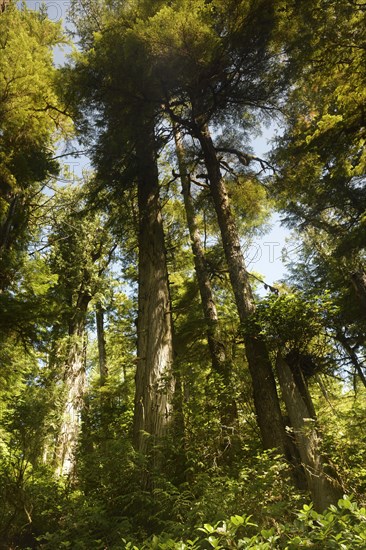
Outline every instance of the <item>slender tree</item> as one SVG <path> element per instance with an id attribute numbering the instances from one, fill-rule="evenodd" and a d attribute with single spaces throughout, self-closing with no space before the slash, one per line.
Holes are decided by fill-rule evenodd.
<path id="1" fill-rule="evenodd" d="M 211 357 L 213 371 L 219 375 L 219 383 L 223 388 L 219 395 L 220 404 L 221 420 L 224 430 L 234 425 L 237 418 L 236 402 L 233 398 L 231 376 L 232 365 L 228 359 L 226 345 L 220 337 L 219 320 L 204 249 L 201 240 L 200 232 L 196 218 L 194 203 L 191 193 L 191 184 L 182 137 L 175 127 L 174 132 L 175 144 L 185 209 L 195 268 L 200 294 L 203 312 L 207 327 L 207 339 Z"/>
<path id="2" fill-rule="evenodd" d="M 240 320 L 244 327 L 248 319 L 255 312 L 255 304 L 247 270 L 245 265 L 236 223 L 233 214 L 224 180 L 221 175 L 220 165 L 215 148 L 207 127 L 203 129 L 197 129 L 196 136 L 201 145 L 210 184 L 210 188 L 221 233 L 224 250 Z M 245 348 L 253 384 L 253 394 L 257 417 L 262 436 L 264 448 L 277 448 L 285 453 L 286 442 L 284 426 L 271 363 L 264 339 L 259 333 L 249 335 L 244 332 Z"/>

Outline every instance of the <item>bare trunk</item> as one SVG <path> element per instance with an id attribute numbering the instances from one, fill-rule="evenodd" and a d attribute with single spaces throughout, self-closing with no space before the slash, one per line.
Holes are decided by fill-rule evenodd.
<path id="1" fill-rule="evenodd" d="M 207 329 L 206 333 L 212 364 L 213 371 L 217 373 L 220 378 L 223 385 L 223 391 L 219 393 L 221 421 L 224 428 L 232 427 L 237 419 L 237 410 L 236 403 L 233 397 L 233 393 L 231 381 L 231 373 L 232 365 L 227 357 L 225 345 L 220 338 L 219 331 L 217 311 L 209 275 L 206 262 L 205 253 L 202 244 L 199 229 L 196 220 L 193 201 L 190 191 L 190 182 L 187 170 L 183 145 L 179 132 L 175 129 L 174 134 L 181 181 L 186 215 L 190 237 L 196 274 L 200 293 L 202 307 Z"/>
<path id="2" fill-rule="evenodd" d="M 81 415 L 86 382 L 85 363 L 85 324 L 86 308 L 84 313 L 78 316 L 78 320 L 70 323 L 68 351 L 65 367 L 64 376 L 64 402 L 60 429 L 55 451 L 56 475 L 68 475 L 72 474 L 75 466 L 75 452 L 81 428 Z"/>
<path id="3" fill-rule="evenodd" d="M 278 354 L 276 365 L 283 398 L 284 399 L 305 473 L 309 490 L 316 509 L 321 512 L 325 510 L 330 504 L 334 504 L 342 495 L 342 489 L 338 481 L 334 478 L 334 474 L 328 465 L 329 472 L 325 471 L 325 463 L 320 451 L 321 441 L 312 412 L 307 405 L 296 382 L 290 367 L 282 358 L 280 354 Z"/>
<path id="4" fill-rule="evenodd" d="M 208 129 L 197 129 L 196 136 L 200 141 L 210 184 L 211 192 L 214 203 L 219 225 L 231 282 L 234 293 L 240 321 L 244 323 L 255 310 L 255 305 L 244 261 L 235 220 L 230 207 L 228 195 L 224 182 L 221 176 L 219 161 Z M 286 449 L 286 434 L 278 398 L 274 376 L 266 345 L 260 333 L 245 336 L 245 346 L 249 369 L 252 379 L 255 410 L 264 448 L 275 448 L 284 453 Z"/>
<path id="5" fill-rule="evenodd" d="M 173 354 L 171 309 L 163 229 L 159 197 L 159 185 L 153 128 L 146 125 L 139 127 L 136 142 L 136 153 L 138 165 L 139 243 L 139 275 L 137 361 L 134 418 L 134 440 L 136 448 L 142 452 L 146 452 L 148 444 L 148 434 L 155 439 L 165 435 L 171 420 L 174 389 L 174 380 L 172 372 Z"/>
<path id="6" fill-rule="evenodd" d="M 99 302 L 96 307 L 96 313 L 95 311 L 96 321 L 97 334 L 98 350 L 99 370 L 100 378 L 100 384 L 102 387 L 105 383 L 108 373 L 107 362 L 106 349 L 104 329 L 104 312 L 102 307 Z"/>

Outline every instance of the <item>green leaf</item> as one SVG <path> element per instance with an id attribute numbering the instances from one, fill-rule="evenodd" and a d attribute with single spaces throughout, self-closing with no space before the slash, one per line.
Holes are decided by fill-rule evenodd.
<path id="1" fill-rule="evenodd" d="M 233 525 L 238 526 L 243 525 L 245 522 L 245 520 L 243 516 L 236 515 L 230 517 L 230 521 Z"/>
<path id="2" fill-rule="evenodd" d="M 216 549 L 220 549 L 223 547 L 220 544 L 220 540 L 217 538 L 213 536 L 211 536 L 207 539 L 211 546 Z"/>

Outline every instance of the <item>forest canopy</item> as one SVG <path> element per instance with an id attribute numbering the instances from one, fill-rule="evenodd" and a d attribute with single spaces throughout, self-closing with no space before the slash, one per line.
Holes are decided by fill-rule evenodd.
<path id="1" fill-rule="evenodd" d="M 364 549 L 366 545 L 366 355 L 365 168 L 366 1 L 362 0 L 72 0 L 65 23 L 51 21 L 45 7 L 33 10 L 12 1 L 0 4 L 0 549 L 131 549 Z M 280 281 L 250 269 L 245 252 L 254 240 L 265 233 L 274 217 L 287 227 L 297 253 L 285 259 L 287 269 Z M 256 150 L 256 139 L 270 127 L 277 129 L 266 155 Z M 71 51 L 59 66 L 54 56 L 65 44 Z M 88 159 L 89 169 L 70 170 L 82 159 Z"/>

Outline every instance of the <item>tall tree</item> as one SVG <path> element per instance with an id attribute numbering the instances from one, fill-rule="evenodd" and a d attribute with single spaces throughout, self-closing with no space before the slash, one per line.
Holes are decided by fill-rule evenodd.
<path id="1" fill-rule="evenodd" d="M 239 103 L 241 106 L 271 104 L 276 86 L 269 80 L 266 70 L 272 67 L 272 59 L 267 51 L 267 45 L 273 23 L 273 8 L 270 2 L 259 2 L 255 7 L 244 1 L 235 7 L 229 2 L 215 2 L 214 6 L 198 1 L 163 7 L 142 31 L 151 48 L 156 72 L 161 78 L 163 87 L 166 91 L 166 108 L 175 123 L 186 129 L 200 144 L 220 229 L 224 249 L 241 323 L 245 323 L 255 307 L 251 288 L 240 245 L 239 235 L 220 168 L 219 158 L 207 124 L 215 117 L 221 115 L 225 108 Z M 264 447 L 285 450 L 286 438 L 272 367 L 263 340 L 258 333 L 255 338 L 246 337 L 246 351 L 253 382 L 254 400 Z"/>
<path id="2" fill-rule="evenodd" d="M 220 165 L 214 145 L 207 127 L 204 131 L 198 130 L 196 136 L 200 142 L 205 160 L 211 191 L 221 233 L 224 250 L 240 320 L 244 326 L 255 310 L 254 298 L 247 270 L 245 265 L 237 227 L 233 214 L 224 180 L 221 175 Z M 253 394 L 256 411 L 263 442 L 265 448 L 277 448 L 285 453 L 286 441 L 283 421 L 271 363 L 264 339 L 260 334 L 246 334 L 244 330 L 245 349 L 253 384 Z"/>
<path id="3" fill-rule="evenodd" d="M 138 235 L 139 253 L 137 343 L 137 361 L 134 427 L 134 438 L 137 449 L 145 452 L 148 441 L 146 434 L 160 438 L 170 424 L 174 382 L 172 371 L 173 357 L 171 311 L 163 229 L 159 200 L 159 180 L 157 157 L 160 145 L 156 133 L 158 106 L 156 102 L 156 82 L 150 72 L 145 50 L 138 38 L 134 23 L 134 9 L 127 6 L 112 12 L 105 9 L 102 31 L 94 34 L 93 44 L 86 44 L 84 53 L 78 58 L 73 71 L 74 83 L 80 82 L 70 90 L 76 90 L 80 119 L 85 123 L 91 113 L 98 112 L 97 131 L 97 145 L 94 156 L 99 180 L 111 188 L 123 190 L 132 184 L 137 184 L 139 214 Z M 144 7 L 136 11 L 142 21 L 144 17 Z"/>
<path id="4" fill-rule="evenodd" d="M 217 2 L 213 11 L 200 3 L 189 3 L 190 32 L 186 28 L 187 21 L 182 17 L 187 6 L 166 7 L 152 18 L 150 28 L 145 29 L 145 36 L 149 36 L 156 61 L 156 70 L 168 67 L 165 79 L 167 93 L 165 106 L 172 119 L 188 131 L 199 143 L 217 217 L 231 282 L 241 323 L 245 328 L 255 311 L 255 303 L 240 244 L 239 234 L 221 169 L 217 146 L 212 138 L 209 124 L 222 117 L 224 112 L 236 118 L 243 111 L 257 110 L 257 116 L 265 109 L 271 110 L 278 99 L 283 81 L 278 72 L 282 65 L 275 52 L 271 37 L 277 21 L 273 3 L 264 1 L 253 4 L 242 3 L 240 11 L 235 10 L 230 2 Z M 254 324 L 249 331 L 244 330 L 245 349 L 253 385 L 254 402 L 264 448 L 276 448 L 286 453 L 288 445 L 269 352 L 260 327 Z M 324 487 L 314 484 L 308 484 L 316 505 L 320 510 L 324 503 L 338 498 L 338 491 L 324 481 Z M 169 50 L 165 47 L 167 40 L 156 40 L 158 29 L 164 28 L 175 46 Z M 254 158 L 239 152 L 238 159 L 247 164 Z M 310 451 L 320 457 L 320 448 L 315 443 Z M 176 21 L 173 37 L 167 19 Z M 190 36 L 189 54 L 187 56 L 187 31 Z M 301 396 L 299 392 L 293 395 L 294 401 Z M 325 485 L 329 494 L 325 495 Z"/>
<path id="5" fill-rule="evenodd" d="M 235 401 L 233 397 L 231 377 L 232 377 L 232 370 L 225 343 L 220 336 L 219 319 L 206 258 L 196 217 L 194 202 L 191 193 L 191 183 L 183 140 L 178 130 L 174 128 L 175 144 L 186 215 L 197 280 L 199 288 L 203 312 L 207 327 L 207 339 L 211 357 L 213 372 L 217 373 L 222 389 L 219 393 L 221 420 L 224 431 L 233 426 L 237 417 L 237 410 Z"/>
<path id="6" fill-rule="evenodd" d="M 134 429 L 135 444 L 139 450 L 146 450 L 146 433 L 158 437 L 164 435 L 171 420 L 174 385 L 172 366 L 173 360 L 172 324 L 169 286 L 161 211 L 159 200 L 159 180 L 156 153 L 155 131 L 148 117 L 141 125 L 137 124 L 136 147 L 136 157 L 138 169 L 139 239 L 139 292 L 137 330 L 138 337 Z"/>

